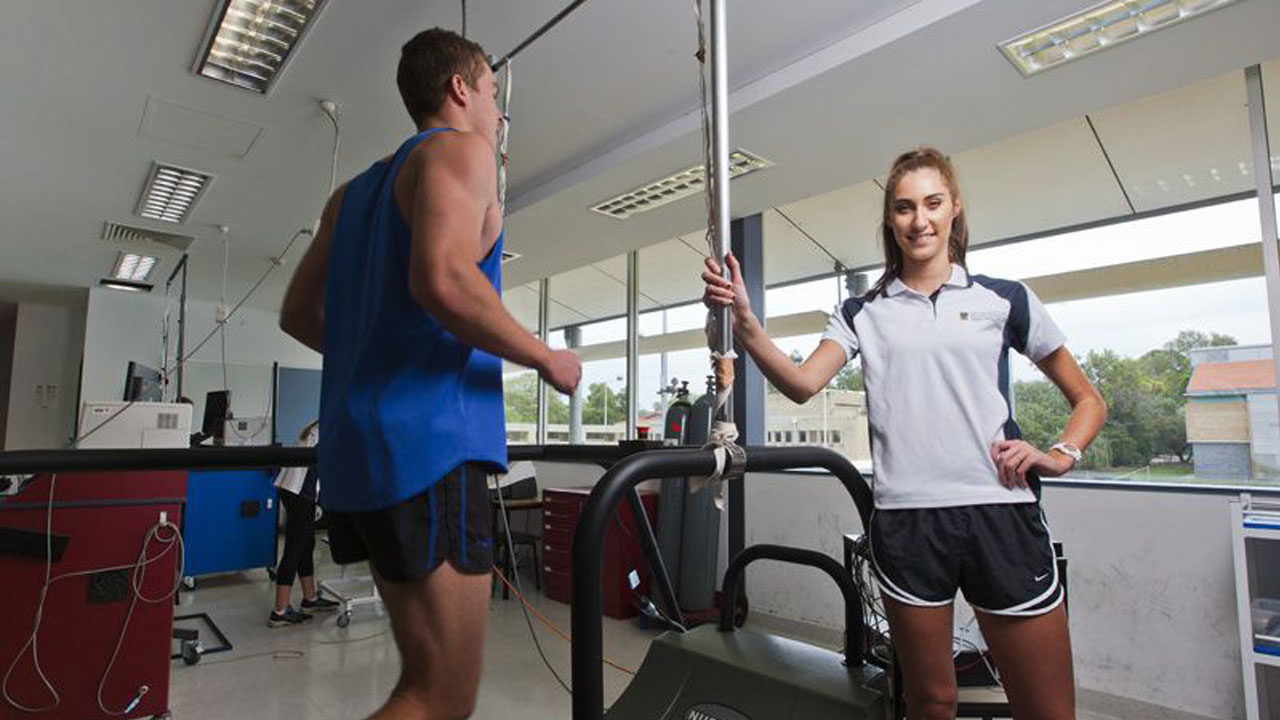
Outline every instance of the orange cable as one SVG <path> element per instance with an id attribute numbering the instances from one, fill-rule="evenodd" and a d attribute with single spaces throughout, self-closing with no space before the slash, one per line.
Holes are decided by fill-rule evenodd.
<path id="1" fill-rule="evenodd" d="M 534 607 L 526 599 L 495 565 L 491 570 L 509 590 L 514 593 L 523 605 L 531 611 L 539 621 L 565 642 L 571 642 L 571 637 L 543 615 Z M 602 663 L 619 671 L 635 676 L 636 671 L 613 662 L 604 657 Z"/>

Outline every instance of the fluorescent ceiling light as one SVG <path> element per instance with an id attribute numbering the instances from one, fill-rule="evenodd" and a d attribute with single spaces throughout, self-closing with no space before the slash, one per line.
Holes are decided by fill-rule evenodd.
<path id="1" fill-rule="evenodd" d="M 269 90 L 318 14 L 325 0 L 222 0 L 215 12 L 195 71 L 204 76 L 252 91 L 265 94 Z"/>
<path id="2" fill-rule="evenodd" d="M 109 277 L 113 279 L 137 282 L 145 282 L 154 268 L 156 261 L 156 257 L 126 252 L 120 252 Z"/>
<path id="3" fill-rule="evenodd" d="M 173 223 L 183 223 L 187 221 L 195 205 L 214 178 L 213 174 L 155 162 L 142 192 L 136 211 L 141 217 Z"/>
<path id="4" fill-rule="evenodd" d="M 108 288 L 134 292 L 150 292 L 153 288 L 152 284 L 122 280 L 104 278 L 100 280 L 100 285 Z"/>
<path id="5" fill-rule="evenodd" d="M 1000 44 L 1001 51 L 1026 77 L 1031 75 L 1183 21 L 1236 2 L 1236 0 L 1109 0 Z"/>
<path id="6" fill-rule="evenodd" d="M 657 208 L 703 191 L 705 179 L 705 168 L 700 164 L 655 180 L 597 204 L 589 209 L 615 219 L 626 219 L 636 214 Z M 772 166 L 772 162 L 739 148 L 731 153 L 729 167 L 731 179 Z"/>

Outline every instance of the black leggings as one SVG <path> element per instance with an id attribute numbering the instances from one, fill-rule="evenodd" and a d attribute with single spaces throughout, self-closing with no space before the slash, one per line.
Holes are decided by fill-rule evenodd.
<path id="1" fill-rule="evenodd" d="M 296 576 L 309 577 L 314 576 L 313 554 L 315 543 L 315 516 L 316 502 L 290 492 L 280 489 L 278 495 L 281 504 L 286 512 L 284 548 L 281 554 L 276 572 L 276 583 L 280 586 L 292 586 Z"/>

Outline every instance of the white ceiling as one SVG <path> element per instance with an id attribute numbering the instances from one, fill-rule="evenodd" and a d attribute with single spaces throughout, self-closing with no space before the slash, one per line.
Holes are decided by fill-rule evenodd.
<path id="1" fill-rule="evenodd" d="M 1084 116 L 1088 114 L 1138 211 L 1251 187 L 1235 166 L 1250 156 L 1240 68 L 1280 55 L 1280 2 L 1249 0 L 1030 79 L 1022 78 L 995 49 L 996 42 L 1079 9 L 1083 0 L 806 0 L 800 3 L 738 0 L 729 3 L 733 142 L 778 163 L 733 184 L 735 216 L 778 207 L 847 265 L 875 262 L 876 184 L 895 151 L 927 141 L 954 153 L 978 242 L 1130 212 Z M 297 229 L 312 226 L 328 187 L 332 129 L 315 102 L 330 97 L 342 105 L 341 182 L 384 154 L 412 130 L 392 83 L 399 45 L 421 27 L 459 24 L 458 0 L 330 1 L 271 95 L 263 97 L 201 78 L 190 72 L 214 1 L 128 0 L 97 4 L 63 0 L 7 0 L 0 35 L 0 299 L 39 299 L 91 285 L 109 269 L 117 248 L 97 239 L 105 220 L 155 226 L 133 215 L 139 190 L 154 159 L 204 170 L 218 176 L 183 231 L 199 238 L 192 250 L 192 297 L 216 300 L 222 282 L 220 224 L 231 227 L 228 295 L 234 299 L 256 279 Z M 642 182 L 698 162 L 693 21 L 688 0 L 592 0 L 515 61 L 509 246 L 524 256 L 507 267 L 508 299 L 526 323 L 537 296 L 525 284 L 556 275 L 552 314 L 604 316 L 622 307 L 620 253 L 640 247 L 646 307 L 696 295 L 703 203 L 694 197 L 623 222 L 595 215 L 586 207 Z M 566 0 L 469 0 L 469 31 L 493 53 L 504 52 L 563 6 Z M 765 214 L 771 282 L 828 270 L 832 260 L 775 212 Z M 253 298 L 258 307 L 277 307 L 290 265 Z M 1280 103 L 1280 67 L 1268 65 L 1272 107 Z M 155 275 L 161 285 L 177 257 L 169 250 Z M 1273 147 L 1280 145 L 1280 112 L 1272 112 Z"/>

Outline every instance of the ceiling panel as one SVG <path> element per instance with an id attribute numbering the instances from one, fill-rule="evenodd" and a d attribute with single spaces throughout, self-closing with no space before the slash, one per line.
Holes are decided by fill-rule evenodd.
<path id="1" fill-rule="evenodd" d="M 975 245 L 1127 214 L 1130 210 L 1086 121 L 1079 119 L 1013 137 L 952 155 L 969 224 L 971 245 Z"/>
<path id="2" fill-rule="evenodd" d="M 695 300 L 701 297 L 703 287 L 700 278 L 704 254 L 694 248 L 701 248 L 704 243 L 700 233 L 674 238 L 639 250 L 639 271 L 642 296 L 641 307 L 646 307 L 646 298 L 658 305 L 666 306 Z"/>
<path id="3" fill-rule="evenodd" d="M 765 282 L 769 285 L 810 277 L 820 274 L 833 272 L 835 261 L 819 244 L 820 240 L 806 229 L 802 232 L 797 226 L 804 228 L 801 219 L 785 209 L 780 210 L 772 209 L 763 212 L 764 242 Z M 794 221 L 794 225 L 784 217 L 783 212 Z"/>
<path id="4" fill-rule="evenodd" d="M 1243 71 L 1236 71 L 1093 114 L 1094 125 L 1137 211 L 1147 211 L 1253 189 L 1251 154 Z"/>
<path id="5" fill-rule="evenodd" d="M 620 257 L 585 266 L 551 277 L 549 283 L 551 300 L 549 312 L 551 328 L 617 316 L 625 313 L 626 307 L 625 276 L 625 258 Z M 618 278 L 616 265 L 622 263 L 622 283 Z"/>
<path id="6" fill-rule="evenodd" d="M 881 256 L 877 235 L 880 219 L 881 189 L 873 180 L 863 182 L 779 207 L 809 234 L 848 267 L 856 267 L 879 262 Z M 830 271 L 830 258 L 820 272 Z"/>
<path id="7" fill-rule="evenodd" d="M 503 302 L 507 309 L 524 327 L 532 332 L 536 332 L 538 327 L 538 315 L 539 293 L 537 284 L 529 284 L 503 289 Z"/>

